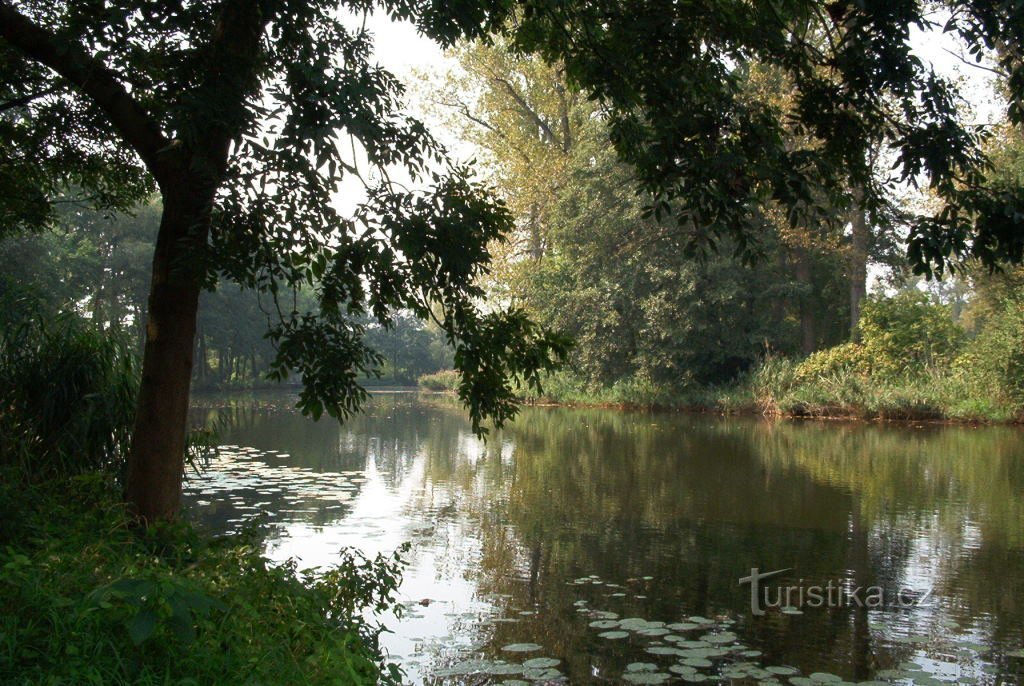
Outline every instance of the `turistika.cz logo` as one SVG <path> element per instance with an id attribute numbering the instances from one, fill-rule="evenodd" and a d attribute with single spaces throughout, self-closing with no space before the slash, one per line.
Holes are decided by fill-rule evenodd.
<path id="1" fill-rule="evenodd" d="M 794 568 L 789 568 L 762 572 L 758 567 L 750 568 L 750 575 L 739 579 L 739 585 L 750 585 L 750 610 L 754 616 L 764 616 L 767 609 L 775 609 L 788 614 L 801 614 L 804 608 L 851 608 L 855 607 L 878 608 L 904 608 L 922 606 L 928 602 L 931 591 L 921 592 L 910 589 L 900 589 L 894 593 L 887 593 L 882 586 L 860 586 L 843 581 L 830 580 L 825 584 L 806 584 L 803 579 L 798 579 L 796 583 L 787 585 L 767 583 L 781 578 L 792 572 Z"/>

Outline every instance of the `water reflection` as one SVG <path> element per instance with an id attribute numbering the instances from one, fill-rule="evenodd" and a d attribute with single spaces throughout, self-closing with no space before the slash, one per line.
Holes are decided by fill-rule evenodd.
<path id="1" fill-rule="evenodd" d="M 679 637 L 658 628 L 617 641 L 599 637 L 602 612 L 672 623 L 694 615 L 714 619 L 716 631 L 737 633 L 729 658 L 735 676 L 785 680 L 789 676 L 757 673 L 765 665 L 792 665 L 805 675 L 828 672 L 851 682 L 882 678 L 918 683 L 1018 681 L 1021 671 L 1024 569 L 1024 433 L 1010 428 L 914 427 L 781 423 L 662 414 L 539 408 L 525 411 L 513 426 L 482 444 L 473 438 L 460 411 L 443 400 L 398 394 L 375 396 L 367 413 L 340 427 L 332 422 L 311 423 L 294 413 L 285 397 L 199 403 L 195 421 L 220 424 L 225 451 L 188 485 L 187 504 L 196 517 L 217 530 L 231 529 L 250 513 L 263 509 L 276 527 L 268 548 L 274 558 L 296 557 L 307 565 L 329 564 L 341 546 L 356 546 L 373 555 L 412 540 L 412 561 L 401 590 L 413 610 L 403 620 L 389 619 L 388 647 L 405 665 L 411 681 L 422 682 L 467 658 L 508 662 L 543 656 L 561 661 L 556 669 L 573 683 L 618 682 L 631 662 L 651 663 L 660 675 L 679 659 L 669 638 L 700 643 L 700 631 Z M 843 607 L 752 617 L 748 589 L 737 584 L 751 569 L 794 568 L 790 582 L 880 587 L 890 599 L 906 588 L 925 601 L 918 607 Z M 541 650 L 518 656 L 500 648 L 517 643 L 539 643 Z M 461 676 L 472 665 L 443 680 L 479 684 L 481 676 Z M 719 676 L 723 663 L 716 662 L 696 674 Z M 529 677 L 555 676 L 536 669 Z"/>

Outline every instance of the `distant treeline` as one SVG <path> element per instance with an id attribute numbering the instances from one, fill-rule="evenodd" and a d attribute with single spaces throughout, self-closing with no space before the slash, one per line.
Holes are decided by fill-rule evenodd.
<path id="1" fill-rule="evenodd" d="M 10 328 L 23 318 L 53 319 L 58 313 L 75 314 L 105 330 L 118 331 L 141 350 L 152 255 L 160 214 L 158 204 L 144 204 L 130 214 L 110 214 L 85 209 L 69 202 L 58 231 L 15 235 L 0 240 L 0 257 L 6 266 L 0 278 L 0 306 L 5 314 L 0 325 Z M 193 387 L 199 389 L 258 386 L 272 383 L 265 378 L 276 353 L 265 334 L 278 313 L 273 303 L 231 283 L 225 283 L 202 295 L 196 336 Z M 413 317 L 396 311 L 392 328 L 386 329 L 365 319 L 366 340 L 383 358 L 379 378 L 367 377 L 366 385 L 392 384 L 403 385 L 414 384 L 418 376 L 451 366 L 451 358 L 442 334 Z M 317 307 L 311 290 L 288 294 L 287 305 L 300 311 Z"/>

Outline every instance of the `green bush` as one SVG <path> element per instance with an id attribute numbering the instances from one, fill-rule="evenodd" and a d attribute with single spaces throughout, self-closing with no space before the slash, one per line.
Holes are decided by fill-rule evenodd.
<path id="1" fill-rule="evenodd" d="M 1001 303 L 1001 307 L 989 316 L 976 337 L 956 363 L 956 367 L 975 380 L 978 385 L 986 388 L 1000 400 L 1018 409 L 1024 407 L 1024 303 L 1014 298 L 1007 298 Z"/>
<path id="2" fill-rule="evenodd" d="M 0 683 L 13 684 L 367 684 L 400 682 L 398 670 L 385 663 L 377 646 L 379 628 L 363 618 L 366 612 L 392 609 L 399 576 L 399 558 L 367 560 L 354 553 L 345 554 L 339 567 L 300 573 L 293 564 L 274 565 L 261 555 L 262 543 L 256 531 L 212 541 L 182 523 L 138 532 L 116 499 L 116 488 L 111 478 L 95 474 L 28 485 L 5 473 L 0 486 L 0 511 L 18 513 L 18 527 L 1 529 L 5 536 L 0 549 Z"/>
<path id="3" fill-rule="evenodd" d="M 460 380 L 460 376 L 456 370 L 442 370 L 440 371 L 422 376 L 418 380 L 418 385 L 425 390 L 440 392 L 457 391 Z"/>
<path id="4" fill-rule="evenodd" d="M 0 446 L 0 465 L 18 464 L 24 473 L 31 473 L 40 478 L 100 469 L 119 471 L 129 445 L 138 385 L 137 363 L 126 338 L 111 332 L 100 330 L 74 314 L 64 313 L 47 322 L 32 317 L 0 331 L 0 408 L 0 428 L 5 439 Z"/>
<path id="5" fill-rule="evenodd" d="M 842 344 L 813 353 L 797 365 L 794 371 L 794 381 L 799 382 L 805 382 L 822 377 L 840 373 L 851 373 L 860 374 L 867 373 L 870 368 L 870 360 L 864 345 L 850 342 Z"/>
<path id="6" fill-rule="evenodd" d="M 895 375 L 920 372 L 930 368 L 948 368 L 963 348 L 967 333 L 954 322 L 950 308 L 931 303 L 925 294 L 916 290 L 908 290 L 891 297 L 880 296 L 868 298 L 863 306 L 859 327 L 864 356 L 872 374 Z"/>

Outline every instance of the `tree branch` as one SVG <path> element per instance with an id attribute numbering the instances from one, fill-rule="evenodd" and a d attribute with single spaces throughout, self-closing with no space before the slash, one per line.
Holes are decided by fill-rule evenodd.
<path id="1" fill-rule="evenodd" d="M 0 113 L 7 111 L 7 110 L 25 106 L 37 99 L 57 92 L 62 89 L 56 85 L 45 89 L 37 91 L 0 103 Z"/>
<path id="2" fill-rule="evenodd" d="M 68 81 L 103 110 L 127 144 L 137 152 L 158 181 L 163 174 L 159 153 L 170 144 L 149 114 L 127 91 L 112 71 L 78 45 L 62 41 L 52 32 L 38 25 L 7 2 L 0 0 L 0 36 L 8 43 L 32 59 L 48 67 Z"/>

